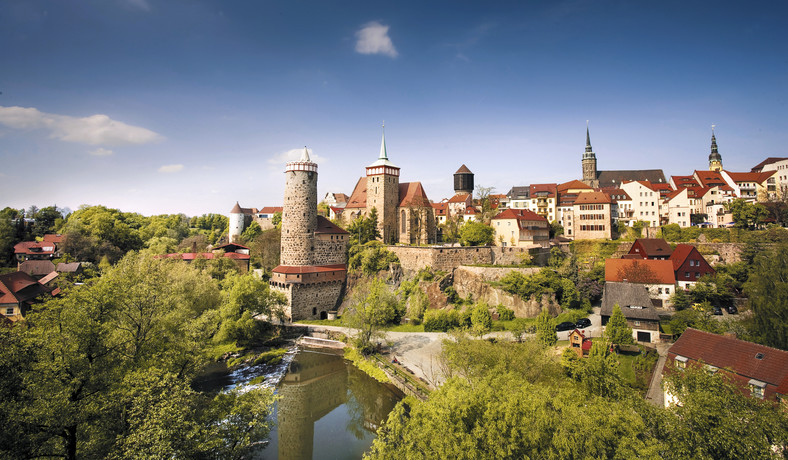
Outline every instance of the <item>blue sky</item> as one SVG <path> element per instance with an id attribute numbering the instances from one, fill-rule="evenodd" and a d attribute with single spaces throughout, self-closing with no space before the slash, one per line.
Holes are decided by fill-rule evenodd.
<path id="1" fill-rule="evenodd" d="M 244 207 L 282 205 L 285 160 L 307 145 L 319 165 L 319 196 L 329 191 L 349 193 L 366 165 L 377 159 L 383 119 L 390 161 L 401 167 L 401 181 L 421 181 L 434 202 L 452 195 L 452 175 L 464 162 L 475 174 L 475 182 L 504 193 L 512 186 L 579 179 L 587 119 L 600 169 L 661 168 L 670 176 L 707 168 L 712 123 L 726 170 L 747 171 L 768 156 L 788 156 L 788 30 L 784 26 L 788 5 L 783 1 L 721 2 L 664 1 L 386 2 L 142 0 L 4 1 L 0 29 L 0 207 L 104 205 L 143 213 L 227 214 L 237 200 Z"/>

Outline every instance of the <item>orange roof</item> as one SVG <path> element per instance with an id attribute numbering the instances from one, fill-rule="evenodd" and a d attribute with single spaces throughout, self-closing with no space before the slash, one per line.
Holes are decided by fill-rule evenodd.
<path id="1" fill-rule="evenodd" d="M 273 269 L 272 271 L 276 273 L 291 274 L 304 274 L 325 272 L 334 271 L 346 271 L 346 264 L 334 264 L 336 265 L 312 266 L 290 266 L 280 265 Z"/>
<path id="2" fill-rule="evenodd" d="M 697 186 L 699 185 L 693 176 L 671 176 L 671 179 L 675 184 L 677 188 L 685 187 L 690 186 Z"/>
<path id="3" fill-rule="evenodd" d="M 259 210 L 258 213 L 263 214 L 269 214 L 279 212 L 283 212 L 283 207 L 277 207 L 267 206 L 269 207 L 264 207 Z"/>
<path id="4" fill-rule="evenodd" d="M 634 259 L 606 259 L 605 264 L 605 282 L 624 282 L 650 284 L 675 284 L 675 274 L 672 262 L 668 260 Z"/>
<path id="5" fill-rule="evenodd" d="M 64 235 L 60 234 L 45 234 L 43 237 L 43 242 L 49 242 L 51 243 L 58 244 L 62 242 L 64 238 Z"/>
<path id="6" fill-rule="evenodd" d="M 468 194 L 455 194 L 452 198 L 448 200 L 448 203 L 455 203 L 466 202 L 470 201 L 472 195 Z"/>
<path id="7" fill-rule="evenodd" d="M 446 215 L 447 209 L 447 203 L 443 202 L 439 203 L 432 203 L 431 206 L 433 207 L 435 215 L 437 216 L 441 216 Z"/>
<path id="8" fill-rule="evenodd" d="M 519 220 L 540 221 L 547 221 L 546 218 L 537 214 L 532 211 L 525 209 L 511 209 L 511 208 L 503 211 L 496 215 L 492 220 L 499 219 L 515 219 Z"/>
<path id="9" fill-rule="evenodd" d="M 426 207 L 431 205 L 431 204 L 420 182 L 411 182 L 407 183 L 399 183 L 399 197 L 400 201 L 397 207 L 408 207 L 412 206 L 417 207 Z"/>
<path id="10" fill-rule="evenodd" d="M 592 192 L 583 192 L 578 195 L 573 205 L 590 204 L 608 204 L 612 201 L 609 195 L 603 192 L 596 191 Z"/>
<path id="11" fill-rule="evenodd" d="M 693 252 L 697 253 L 699 257 L 705 259 L 697 250 L 694 246 L 687 244 L 678 244 L 673 251 L 670 257 L 670 261 L 672 261 L 674 270 L 680 269 L 679 268 Z"/>
<path id="12" fill-rule="evenodd" d="M 735 172 L 731 172 L 725 171 L 734 182 L 751 182 L 762 183 L 772 176 L 778 172 L 775 170 L 757 173 L 759 172 L 745 172 L 739 173 Z"/>
<path id="13" fill-rule="evenodd" d="M 45 289 L 32 277 L 26 273 L 22 272 L 13 272 L 6 274 L 0 275 L 0 304 L 7 304 L 23 302 L 31 299 L 45 292 Z"/>
<path id="14" fill-rule="evenodd" d="M 345 207 L 346 209 L 357 208 L 366 208 L 367 194 L 367 181 L 366 177 L 360 177 Z"/>
<path id="15" fill-rule="evenodd" d="M 578 180 L 573 180 L 559 185 L 557 185 L 557 189 L 560 193 L 560 191 L 565 191 L 571 189 L 593 189 L 590 186 Z"/>

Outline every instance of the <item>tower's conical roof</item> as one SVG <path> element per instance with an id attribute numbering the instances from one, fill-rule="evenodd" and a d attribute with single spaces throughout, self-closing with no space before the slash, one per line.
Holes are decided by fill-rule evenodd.
<path id="1" fill-rule="evenodd" d="M 368 166 L 369 167 L 381 166 L 398 167 L 390 162 L 387 156 L 387 151 L 385 141 L 385 132 L 384 130 L 382 137 L 379 157 L 376 161 Z"/>
<path id="2" fill-rule="evenodd" d="M 311 160 L 306 146 L 305 145 L 303 152 L 299 161 L 304 162 L 311 162 Z"/>
<path id="3" fill-rule="evenodd" d="M 238 201 L 235 205 L 230 212 L 231 214 L 242 213 L 241 207 L 240 206 Z"/>
<path id="4" fill-rule="evenodd" d="M 464 163 L 455 173 L 455 174 L 468 173 L 472 173 L 467 167 Z"/>
<path id="5" fill-rule="evenodd" d="M 709 161 L 721 161 L 721 156 L 718 151 L 715 134 L 714 133 L 712 129 L 711 146 L 711 152 L 709 156 Z"/>
<path id="6" fill-rule="evenodd" d="M 583 155 L 583 159 L 593 158 L 591 159 L 595 158 L 590 141 L 590 134 L 588 125 L 587 123 L 586 142 L 585 151 Z"/>

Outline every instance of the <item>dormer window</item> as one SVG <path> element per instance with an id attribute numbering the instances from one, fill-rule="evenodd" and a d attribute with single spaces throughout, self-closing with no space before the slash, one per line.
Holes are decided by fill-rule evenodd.
<path id="1" fill-rule="evenodd" d="M 760 399 L 764 399 L 766 383 L 755 379 L 751 379 L 748 383 L 752 396 Z"/>
<path id="2" fill-rule="evenodd" d="M 675 367 L 681 369 L 685 369 L 687 364 L 688 358 L 683 356 L 676 356 L 675 360 L 674 358 L 674 363 Z"/>

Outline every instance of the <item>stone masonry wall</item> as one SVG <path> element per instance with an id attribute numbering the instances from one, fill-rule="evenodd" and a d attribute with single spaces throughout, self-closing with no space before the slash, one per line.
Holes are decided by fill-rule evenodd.
<path id="1" fill-rule="evenodd" d="M 312 256 L 314 249 L 314 234 L 317 224 L 317 173 L 304 171 L 287 171 L 286 176 L 286 181 L 281 234 L 281 265 L 313 265 Z"/>
<path id="2" fill-rule="evenodd" d="M 544 259 L 545 254 L 549 255 L 549 250 L 508 247 L 424 247 L 389 246 L 385 248 L 396 254 L 404 271 L 409 274 L 429 266 L 433 269 L 450 272 L 461 265 L 513 265 L 520 264 L 525 256 L 529 255 L 535 259 Z"/>
<path id="3" fill-rule="evenodd" d="M 315 239 L 314 244 L 315 250 L 313 254 L 313 265 L 321 265 L 346 264 L 346 241 L 342 240 L 331 240 Z"/>
<path id="4" fill-rule="evenodd" d="M 523 299 L 517 295 L 510 294 L 489 284 L 490 281 L 497 281 L 510 271 L 517 271 L 527 275 L 532 274 L 541 269 L 536 267 L 532 268 L 499 268 L 477 267 L 459 267 L 453 271 L 453 285 L 458 294 L 463 298 L 471 295 L 474 301 L 484 301 L 493 306 L 500 304 L 515 311 L 515 317 L 535 317 L 546 307 L 552 314 L 558 314 L 562 308 L 556 302 L 553 296 L 544 295 L 542 299 Z"/>
<path id="5" fill-rule="evenodd" d="M 343 281 L 332 281 L 330 282 L 311 284 L 292 284 L 289 304 L 290 308 L 289 314 L 292 320 L 295 321 L 306 319 L 320 319 L 321 312 L 333 311 L 337 308 L 337 304 L 342 292 Z"/>

